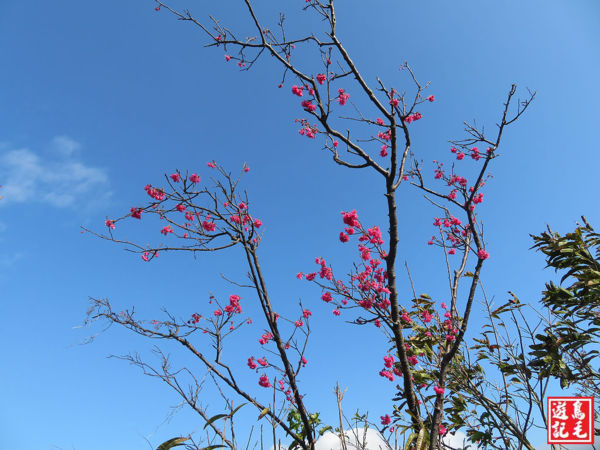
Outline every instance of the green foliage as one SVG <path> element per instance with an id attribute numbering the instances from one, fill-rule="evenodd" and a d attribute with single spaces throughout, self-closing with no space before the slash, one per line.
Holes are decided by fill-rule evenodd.
<path id="1" fill-rule="evenodd" d="M 307 435 L 307 431 L 304 426 L 302 422 L 300 412 L 294 407 L 288 414 L 287 420 L 289 428 L 297 434 L 300 438 L 305 439 Z M 322 423 L 321 419 L 319 417 L 320 413 L 314 413 L 309 415 L 309 424 L 312 430 L 313 430 Z M 333 428 L 330 426 L 324 426 L 318 431 L 320 435 Z M 299 447 L 301 443 L 294 441 L 288 448 L 292 450 Z"/>
<path id="2" fill-rule="evenodd" d="M 597 345 L 600 340 L 600 237 L 583 217 L 585 225 L 577 227 L 574 231 L 563 236 L 549 229 L 539 236 L 532 236 L 535 243 L 533 247 L 546 255 L 547 267 L 553 267 L 557 271 L 565 271 L 558 286 L 552 282 L 547 283 L 543 295 L 542 302 L 552 313 L 556 321 L 545 328 L 544 333 L 536 335 L 537 343 L 531 346 L 532 367 L 539 369 L 543 375 L 551 376 L 560 380 L 561 386 L 565 387 L 577 382 L 592 383 L 597 389 L 600 378 L 598 368 L 594 369 L 591 364 L 598 355 Z"/>
<path id="3" fill-rule="evenodd" d="M 181 437 L 177 437 L 169 440 L 165 442 L 158 446 L 156 450 L 168 450 L 174 447 L 184 445 L 184 441 L 185 442 L 190 439 L 189 438 Z"/>

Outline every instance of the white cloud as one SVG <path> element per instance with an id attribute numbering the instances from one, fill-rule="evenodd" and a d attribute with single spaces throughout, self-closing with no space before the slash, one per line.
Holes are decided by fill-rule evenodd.
<path id="1" fill-rule="evenodd" d="M 0 268 L 5 269 L 3 268 L 8 268 L 12 266 L 18 261 L 22 259 L 23 259 L 24 255 L 21 251 L 16 253 L 8 254 L 1 254 L 0 257 Z"/>
<path id="2" fill-rule="evenodd" d="M 109 181 L 104 169 L 87 166 L 75 158 L 74 154 L 80 147 L 79 143 L 65 136 L 60 136 L 55 138 L 53 142 L 63 158 L 59 160 L 44 159 L 29 149 L 17 149 L 6 151 L 0 156 L 0 184 L 2 185 L 0 206 L 10 203 L 39 202 L 45 203 L 61 208 L 73 206 L 92 196 L 96 198 L 105 198 L 111 194 L 108 190 Z"/>
<path id="3" fill-rule="evenodd" d="M 390 450 L 390 447 L 378 431 L 369 427 L 365 433 L 364 429 L 357 428 L 355 429 L 345 431 L 345 436 L 347 436 L 347 445 L 348 449 L 386 450 Z M 337 450 L 342 448 L 339 436 L 331 432 L 326 432 L 317 442 L 315 446 L 315 450 Z"/>
<path id="4" fill-rule="evenodd" d="M 52 142 L 56 150 L 62 155 L 67 157 L 71 156 L 81 148 L 81 146 L 78 142 L 67 136 L 61 135 L 63 136 L 58 136 L 54 137 Z"/>
<path id="5" fill-rule="evenodd" d="M 467 438 L 466 434 L 460 431 L 456 431 L 453 436 L 450 432 L 443 438 L 443 442 L 453 448 L 458 449 L 462 449 L 467 448 L 470 450 L 474 450 L 479 447 L 474 444 L 470 443 Z"/>
<path id="6" fill-rule="evenodd" d="M 348 450 L 355 450 L 359 449 L 370 450 L 389 450 L 392 448 L 377 430 L 368 427 L 365 435 L 363 428 L 357 428 L 352 430 L 346 430 L 345 434 L 347 437 L 347 446 Z M 341 440 L 337 434 L 331 432 L 327 432 L 315 443 L 315 450 L 342 450 Z M 448 434 L 443 438 L 444 443 L 455 449 L 460 449 L 467 448 L 471 450 L 478 448 L 472 444 L 468 447 L 465 434 L 459 431 L 454 435 Z M 285 450 L 288 448 L 281 445 L 281 450 Z M 363 439 L 366 444 L 363 448 Z M 273 445 L 270 450 L 274 450 Z"/>
<path id="7" fill-rule="evenodd" d="M 355 428 L 357 429 L 345 430 L 346 441 L 348 450 L 364 449 L 367 450 L 390 450 L 391 448 L 377 430 L 369 428 L 366 431 L 366 435 L 363 428 Z M 315 450 L 342 450 L 341 440 L 338 435 L 332 432 L 325 432 L 317 441 L 315 445 Z M 281 445 L 281 450 L 285 450 L 288 448 Z M 367 446 L 363 447 L 363 440 Z M 274 450 L 273 445 L 270 450 Z"/>

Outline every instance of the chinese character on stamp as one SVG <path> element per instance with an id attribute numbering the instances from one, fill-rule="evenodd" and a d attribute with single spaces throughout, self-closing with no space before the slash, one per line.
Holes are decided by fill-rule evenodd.
<path id="1" fill-rule="evenodd" d="M 547 440 L 548 444 L 594 444 L 594 397 L 548 397 L 547 402 Z"/>

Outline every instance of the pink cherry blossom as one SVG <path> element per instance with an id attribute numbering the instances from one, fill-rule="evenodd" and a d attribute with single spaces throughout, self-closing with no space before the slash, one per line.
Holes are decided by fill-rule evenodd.
<path id="1" fill-rule="evenodd" d="M 424 310 L 421 315 L 424 323 L 429 323 L 432 319 L 433 317 L 428 311 Z"/>
<path id="2" fill-rule="evenodd" d="M 489 253 L 484 250 L 485 249 L 480 249 L 477 253 L 479 259 L 484 260 L 489 258 Z"/>
<path id="3" fill-rule="evenodd" d="M 298 96 L 301 97 L 303 96 L 303 87 L 298 87 L 297 85 L 293 85 L 291 89 L 293 94 Z"/>
<path id="4" fill-rule="evenodd" d="M 199 176 L 195 173 L 189 177 L 189 179 L 190 181 L 195 184 L 200 182 L 200 176 Z"/>
<path id="5" fill-rule="evenodd" d="M 177 211 L 181 212 L 185 211 L 186 207 L 186 206 L 182 204 L 180 204 L 176 205 L 176 207 Z"/>
<path id="6" fill-rule="evenodd" d="M 262 375 L 259 380 L 259 385 L 266 388 L 270 388 L 271 386 L 271 385 L 267 376 L 266 375 Z"/>
<path id="7" fill-rule="evenodd" d="M 226 54 L 225 57 L 225 59 L 227 62 L 231 60 L 231 56 Z"/>
<path id="8" fill-rule="evenodd" d="M 310 112 L 312 112 L 316 110 L 317 108 L 318 107 L 309 100 L 305 100 L 301 102 L 301 106 L 306 110 Z"/>
<path id="9" fill-rule="evenodd" d="M 116 228 L 114 222 L 115 221 L 110 220 L 106 220 L 105 223 L 106 226 L 111 229 L 115 229 Z"/>
<path id="10" fill-rule="evenodd" d="M 261 358 L 257 359 L 258 364 L 259 364 L 263 367 L 264 367 L 268 366 L 268 362 L 267 362 L 266 358 Z"/>
<path id="11" fill-rule="evenodd" d="M 381 370 L 379 373 L 380 376 L 386 378 L 390 381 L 394 381 L 394 374 L 391 372 L 387 370 Z"/>
<path id="12" fill-rule="evenodd" d="M 261 339 L 259 339 L 259 343 L 262 345 L 264 345 L 268 343 L 273 337 L 272 333 L 268 332 L 270 333 L 266 333 L 261 336 Z"/>
<path id="13" fill-rule="evenodd" d="M 248 367 L 253 370 L 257 368 L 257 364 L 254 361 L 254 357 L 249 357 L 247 363 Z"/>
<path id="14" fill-rule="evenodd" d="M 391 423 L 391 419 L 389 415 L 387 414 L 384 416 L 380 416 L 381 422 L 381 424 L 385 426 L 385 425 L 389 425 Z"/>
<path id="15" fill-rule="evenodd" d="M 316 75 L 316 78 L 320 85 L 322 85 L 327 78 L 328 77 L 324 74 L 321 73 Z"/>
<path id="16" fill-rule="evenodd" d="M 355 209 L 351 213 L 345 212 L 342 211 L 341 213 L 343 216 L 343 223 L 351 227 L 359 228 L 360 226 L 360 222 L 358 221 L 358 217 Z"/>
<path id="17" fill-rule="evenodd" d="M 215 168 L 216 166 L 217 165 L 213 162 L 215 161 L 211 162 L 209 162 L 208 161 L 207 166 L 211 168 Z"/>
<path id="18" fill-rule="evenodd" d="M 137 208 L 133 207 L 130 210 L 132 218 L 141 219 L 141 214 L 143 210 L 141 208 Z"/>
<path id="19" fill-rule="evenodd" d="M 433 102 L 435 99 L 434 95 L 431 95 L 427 97 L 427 99 L 429 102 Z"/>
<path id="20" fill-rule="evenodd" d="M 344 89 L 338 89 L 338 103 L 343 106 L 344 105 L 345 105 L 350 96 L 349 94 L 345 93 Z"/>
<path id="21" fill-rule="evenodd" d="M 170 178 L 175 182 L 179 182 L 180 180 L 180 175 L 178 173 L 174 173 L 170 175 Z"/>
<path id="22" fill-rule="evenodd" d="M 170 225 L 163 227 L 160 232 L 162 233 L 161 234 L 165 235 L 165 236 L 170 233 L 173 233 L 173 230 L 171 226 Z"/>

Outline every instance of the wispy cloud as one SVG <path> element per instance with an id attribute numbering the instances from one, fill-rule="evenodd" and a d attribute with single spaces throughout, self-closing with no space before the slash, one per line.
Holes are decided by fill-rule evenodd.
<path id="1" fill-rule="evenodd" d="M 24 258 L 24 253 L 20 252 L 9 254 L 4 254 L 0 255 L 0 268 L 2 269 L 10 267 L 20 260 Z"/>
<path id="2" fill-rule="evenodd" d="M 4 151 L 0 156 L 0 185 L 2 185 L 0 206 L 12 203 L 39 202 L 62 208 L 74 206 L 94 195 L 96 199 L 110 197 L 108 177 L 104 169 L 88 166 L 79 160 L 77 153 L 81 146 L 78 142 L 66 136 L 58 136 L 51 142 L 61 157 L 53 159 L 48 157 L 44 158 L 27 148 Z"/>
<path id="3" fill-rule="evenodd" d="M 53 145 L 59 154 L 66 156 L 71 156 L 77 152 L 81 147 L 80 143 L 69 137 L 64 135 L 54 137 L 52 141 Z"/>

